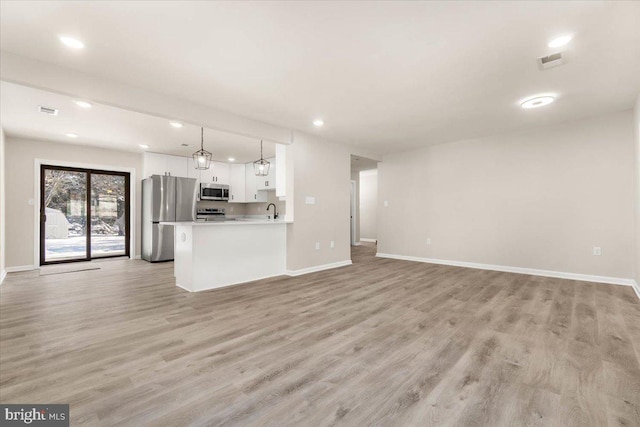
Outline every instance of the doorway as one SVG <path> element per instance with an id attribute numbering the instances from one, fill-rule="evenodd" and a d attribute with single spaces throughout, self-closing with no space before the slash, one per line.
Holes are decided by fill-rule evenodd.
<path id="1" fill-rule="evenodd" d="M 362 235 L 363 231 L 362 222 L 364 212 L 366 220 L 370 219 L 374 214 L 374 225 L 377 206 L 377 175 L 374 177 L 375 183 L 374 187 L 363 185 L 363 180 L 369 183 L 371 174 L 377 174 L 378 160 L 358 156 L 351 154 L 351 199 L 350 208 L 351 212 L 350 233 L 350 238 L 351 246 L 359 246 L 363 242 L 372 242 L 377 243 L 377 233 L 370 231 L 372 227 L 365 228 L 366 235 Z M 371 223 L 369 220 L 365 225 Z M 363 193 L 367 196 L 363 198 Z M 375 231 L 375 224 L 373 228 Z"/>
<path id="2" fill-rule="evenodd" d="M 130 173 L 123 172 L 41 165 L 40 172 L 40 265 L 92 260 L 98 258 L 130 256 Z"/>
<path id="3" fill-rule="evenodd" d="M 351 180 L 350 193 L 350 231 L 351 229 L 350 236 L 350 242 L 351 246 L 355 246 L 357 242 L 356 235 L 356 217 L 357 195 L 357 189 L 355 180 Z"/>

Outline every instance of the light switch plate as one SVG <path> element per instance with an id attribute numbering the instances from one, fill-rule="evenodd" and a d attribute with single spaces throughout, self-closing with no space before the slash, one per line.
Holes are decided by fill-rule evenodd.
<path id="1" fill-rule="evenodd" d="M 306 204 L 310 205 L 314 205 L 315 203 L 315 197 L 311 196 L 306 196 L 305 201 Z"/>

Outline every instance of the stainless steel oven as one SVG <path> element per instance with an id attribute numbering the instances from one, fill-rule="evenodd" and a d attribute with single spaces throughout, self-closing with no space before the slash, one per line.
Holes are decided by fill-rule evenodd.
<path id="1" fill-rule="evenodd" d="M 229 186 L 227 185 L 211 183 L 200 183 L 200 200 L 229 201 Z"/>

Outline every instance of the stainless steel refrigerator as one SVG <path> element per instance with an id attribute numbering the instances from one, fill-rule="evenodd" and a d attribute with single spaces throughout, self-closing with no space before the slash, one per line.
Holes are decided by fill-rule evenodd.
<path id="1" fill-rule="evenodd" d="M 142 182 L 142 259 L 152 262 L 169 261 L 174 259 L 174 226 L 160 224 L 160 222 L 194 221 L 196 206 L 196 179 L 169 176 L 153 175 Z"/>

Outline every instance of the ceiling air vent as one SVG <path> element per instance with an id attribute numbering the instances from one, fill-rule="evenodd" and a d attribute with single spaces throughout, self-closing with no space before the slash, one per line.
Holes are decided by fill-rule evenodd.
<path id="1" fill-rule="evenodd" d="M 54 108 L 39 106 L 38 108 L 39 112 L 43 113 L 44 114 L 56 116 L 58 114 L 58 110 Z"/>
<path id="2" fill-rule="evenodd" d="M 546 69 L 561 65 L 563 62 L 563 57 L 561 53 L 555 53 L 550 55 L 538 58 L 538 63 L 541 69 Z"/>

